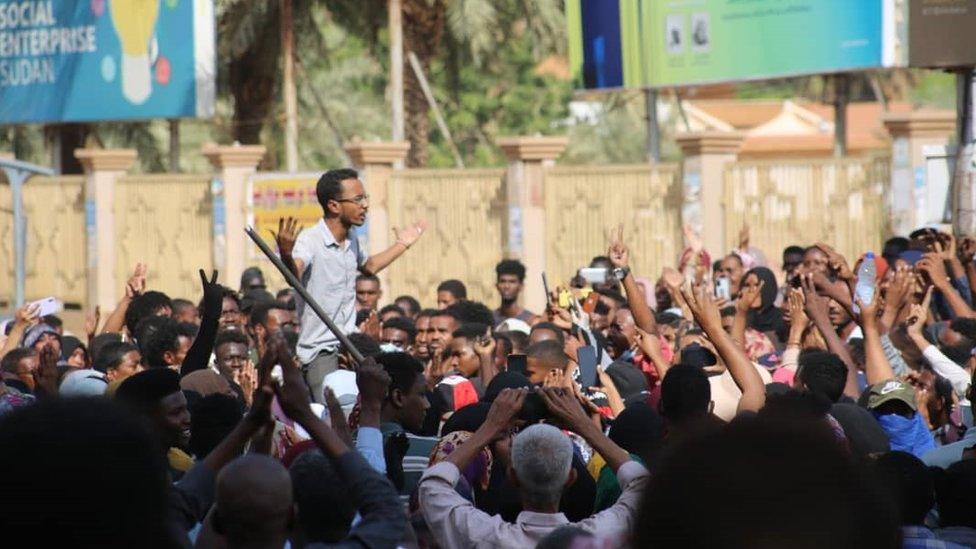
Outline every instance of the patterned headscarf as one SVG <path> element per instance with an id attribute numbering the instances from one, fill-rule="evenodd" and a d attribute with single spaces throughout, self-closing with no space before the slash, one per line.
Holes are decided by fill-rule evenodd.
<path id="1" fill-rule="evenodd" d="M 461 473 L 470 486 L 479 486 L 483 490 L 488 489 L 493 461 L 493 457 L 489 448 L 484 447 Z M 460 446 L 471 438 L 473 433 L 469 431 L 453 431 L 440 439 L 431 452 L 430 461 L 431 466 L 444 460 Z"/>

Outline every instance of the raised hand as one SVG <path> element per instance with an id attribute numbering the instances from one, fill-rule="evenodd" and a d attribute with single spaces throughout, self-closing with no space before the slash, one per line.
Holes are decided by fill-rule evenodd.
<path id="1" fill-rule="evenodd" d="M 132 274 L 126 284 L 126 296 L 130 299 L 140 296 L 146 291 L 146 279 L 148 268 L 145 263 L 137 263 Z"/>
<path id="2" fill-rule="evenodd" d="M 914 338 L 923 338 L 922 332 L 929 313 L 929 308 L 933 287 L 929 286 L 921 304 L 912 304 L 909 316 L 906 321 L 906 327 L 908 335 Z"/>
<path id="3" fill-rule="evenodd" d="M 359 366 L 356 372 L 356 381 L 359 392 L 360 398 L 364 405 L 367 403 L 378 406 L 381 406 L 389 391 L 391 380 L 390 376 L 383 367 L 376 363 L 374 359 L 370 357 L 365 359 Z"/>
<path id="4" fill-rule="evenodd" d="M 801 281 L 804 299 L 804 309 L 809 318 L 815 321 L 819 319 L 828 319 L 829 311 L 827 299 L 822 296 L 817 292 L 812 274 L 807 272 L 806 274 L 801 275 Z"/>
<path id="5" fill-rule="evenodd" d="M 269 343 L 266 357 L 272 353 L 277 359 L 277 363 L 281 366 L 282 382 L 274 385 L 274 390 L 283 412 L 290 418 L 300 423 L 314 417 L 310 404 L 310 397 L 308 388 L 298 366 L 291 358 L 283 338 L 275 337 Z"/>
<path id="6" fill-rule="evenodd" d="M 17 310 L 15 314 L 15 325 L 25 328 L 32 326 L 41 320 L 38 313 L 39 309 L 39 305 L 35 303 L 27 303 Z"/>
<path id="7" fill-rule="evenodd" d="M 612 265 L 617 268 L 627 268 L 629 265 L 629 251 L 623 240 L 623 235 L 624 227 L 621 222 L 615 230 L 611 230 L 608 234 L 609 246 L 607 254 Z"/>
<path id="8" fill-rule="evenodd" d="M 589 420 L 574 392 L 566 388 L 552 387 L 538 389 L 537 392 L 549 410 L 564 427 L 577 432 L 581 426 L 586 424 Z"/>
<path id="9" fill-rule="evenodd" d="M 246 406 L 251 406 L 255 389 L 258 387 L 258 373 L 257 369 L 249 359 L 242 368 L 234 371 L 233 377 L 235 382 L 241 387 Z"/>
<path id="10" fill-rule="evenodd" d="M 904 304 L 913 291 L 915 283 L 915 276 L 908 267 L 902 266 L 896 269 L 885 293 L 885 305 L 895 310 L 899 310 Z"/>
<path id="11" fill-rule="evenodd" d="M 353 439 L 347 419 L 339 401 L 330 387 L 325 387 L 325 400 L 329 413 L 330 421 L 331 425 L 337 436 L 345 442 L 348 446 L 353 446 Z"/>
<path id="12" fill-rule="evenodd" d="M 101 318 L 100 306 L 96 306 L 92 312 L 86 315 L 85 327 L 87 338 L 89 342 L 95 337 Z"/>
<path id="13" fill-rule="evenodd" d="M 831 271 L 837 274 L 838 278 L 845 280 L 850 280 L 854 278 L 854 274 L 847 262 L 845 257 L 829 245 L 823 242 L 819 242 L 814 245 L 823 252 L 827 257 L 828 265 Z"/>
<path id="14" fill-rule="evenodd" d="M 39 366 L 33 373 L 35 380 L 35 387 L 49 397 L 55 397 L 58 393 L 58 388 L 59 374 L 57 368 L 57 363 L 60 357 L 58 352 L 50 345 L 46 345 L 40 349 Z"/>
<path id="15" fill-rule="evenodd" d="M 358 326 L 358 329 L 363 333 L 371 337 L 375 340 L 379 340 L 380 338 L 381 325 L 379 317 L 376 311 L 371 311 L 367 319 Z"/>
<path id="16" fill-rule="evenodd" d="M 937 252 L 930 252 L 923 255 L 923 258 L 916 263 L 915 268 L 926 275 L 930 282 L 937 287 L 941 288 L 948 285 L 948 275 L 946 271 L 942 254 Z"/>
<path id="17" fill-rule="evenodd" d="M 706 291 L 704 286 L 700 286 L 696 288 L 692 288 L 686 285 L 681 288 L 681 293 L 696 322 L 708 333 L 710 329 L 722 329 L 721 314 L 719 309 L 711 297 L 710 292 Z"/>
<path id="18" fill-rule="evenodd" d="M 298 219 L 290 216 L 285 218 L 279 218 L 278 228 L 277 232 L 272 231 L 272 234 L 277 244 L 280 255 L 287 256 L 291 255 L 298 236 L 302 229 L 298 224 Z"/>
<path id="19" fill-rule="evenodd" d="M 528 392 L 526 388 L 506 388 L 501 391 L 492 404 L 484 423 L 488 427 L 497 433 L 501 432 L 509 427 L 515 418 L 520 412 Z"/>
<path id="20" fill-rule="evenodd" d="M 764 285 L 764 281 L 760 280 L 758 286 L 742 286 L 737 300 L 735 305 L 737 310 L 741 313 L 747 312 L 759 302 L 761 301 L 761 292 Z M 721 305 L 717 304 L 716 305 L 721 311 Z"/>
<path id="21" fill-rule="evenodd" d="M 958 256 L 961 262 L 966 263 L 972 262 L 976 253 L 976 237 L 970 236 L 965 236 L 959 244 L 958 251 Z"/>
<path id="22" fill-rule="evenodd" d="M 474 349 L 480 358 L 492 358 L 494 355 L 496 347 L 496 340 L 489 334 L 479 337 L 474 343 Z"/>
<path id="23" fill-rule="evenodd" d="M 428 225 L 426 220 L 421 220 L 411 225 L 400 228 L 393 227 L 396 242 L 401 244 L 408 248 L 409 248 L 415 243 L 416 243 L 426 230 Z"/>
<path id="24" fill-rule="evenodd" d="M 750 241 L 750 228 L 747 222 L 742 227 L 739 232 L 738 237 L 738 249 L 743 251 L 747 249 L 749 245 Z"/>
<path id="25" fill-rule="evenodd" d="M 790 288 L 787 295 L 787 300 L 790 319 L 791 324 L 791 328 L 795 328 L 798 336 L 802 334 L 808 326 L 810 321 L 804 309 L 804 295 L 802 291 L 794 288 Z"/>

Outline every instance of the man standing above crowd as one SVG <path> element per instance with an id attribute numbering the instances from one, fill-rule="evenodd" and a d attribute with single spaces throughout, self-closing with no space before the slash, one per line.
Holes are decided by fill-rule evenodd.
<path id="1" fill-rule="evenodd" d="M 308 291 L 340 329 L 348 333 L 356 331 L 356 279 L 359 273 L 376 275 L 399 257 L 419 239 L 427 226 L 423 221 L 402 229 L 394 228 L 395 242 L 391 247 L 368 258 L 360 246 L 355 229 L 365 223 L 369 207 L 369 197 L 355 170 L 340 169 L 327 171 L 317 182 L 316 194 L 323 211 L 323 217 L 316 225 L 298 233 L 297 221 L 293 219 L 281 220 L 276 238 L 282 260 L 303 282 Z M 301 331 L 297 348 L 297 354 L 314 398 L 320 403 L 323 398 L 322 385 L 326 375 L 337 369 L 339 340 L 311 310 L 303 307 L 300 316 Z"/>
<path id="2" fill-rule="evenodd" d="M 493 312 L 495 326 L 509 318 L 515 318 L 531 324 L 536 315 L 522 307 L 519 303 L 519 298 L 523 288 L 526 272 L 526 268 L 519 260 L 507 259 L 496 264 L 496 288 L 501 299 L 500 307 Z"/>

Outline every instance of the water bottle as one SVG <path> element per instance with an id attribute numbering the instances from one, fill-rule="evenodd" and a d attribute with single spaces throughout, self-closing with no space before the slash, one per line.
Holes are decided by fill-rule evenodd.
<path id="1" fill-rule="evenodd" d="M 857 280 L 855 288 L 855 295 L 863 304 L 868 305 L 873 301 L 876 281 L 876 266 L 873 252 L 867 252 L 864 257 L 857 271 Z M 855 303 L 853 312 L 860 313 L 858 306 Z"/>

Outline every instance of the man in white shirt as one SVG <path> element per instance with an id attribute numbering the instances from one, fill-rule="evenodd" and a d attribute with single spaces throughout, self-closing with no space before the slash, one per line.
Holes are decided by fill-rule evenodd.
<path id="1" fill-rule="evenodd" d="M 571 522 L 558 510 L 562 492 L 576 480 L 572 466 L 573 444 L 567 435 L 551 425 L 541 424 L 532 425 L 515 436 L 512 446 L 510 472 L 519 491 L 523 509 L 513 524 L 496 515 L 491 516 L 475 507 L 455 490 L 461 471 L 487 445 L 505 432 L 522 407 L 528 390 L 524 389 L 504 389 L 494 401 L 486 419 L 478 430 L 443 461 L 429 468 L 424 474 L 418 486 L 420 507 L 436 541 L 443 547 L 533 547 L 553 530 Z M 575 524 L 581 529 L 598 534 L 615 546 L 624 545 L 633 529 L 639 504 L 648 479 L 648 471 L 608 438 L 584 413 L 575 395 L 561 388 L 549 388 L 538 391 L 554 418 L 585 439 L 616 473 L 622 492 L 616 503 L 607 509 Z"/>
<path id="2" fill-rule="evenodd" d="M 327 171 L 316 184 L 316 194 L 323 211 L 323 218 L 314 226 L 298 232 L 296 219 L 279 220 L 279 231 L 275 236 L 283 262 L 304 284 L 310 294 L 343 333 L 355 332 L 356 303 L 355 280 L 359 274 L 376 274 L 393 262 L 418 240 L 426 228 L 426 223 L 420 222 L 408 227 L 394 230 L 396 240 L 393 246 L 368 258 L 360 247 L 355 228 L 365 224 L 369 206 L 369 199 L 355 169 L 340 169 Z M 323 401 L 322 387 L 325 376 L 337 369 L 339 340 L 309 307 L 300 306 L 301 330 L 296 351 L 306 379 L 317 403 Z"/>

